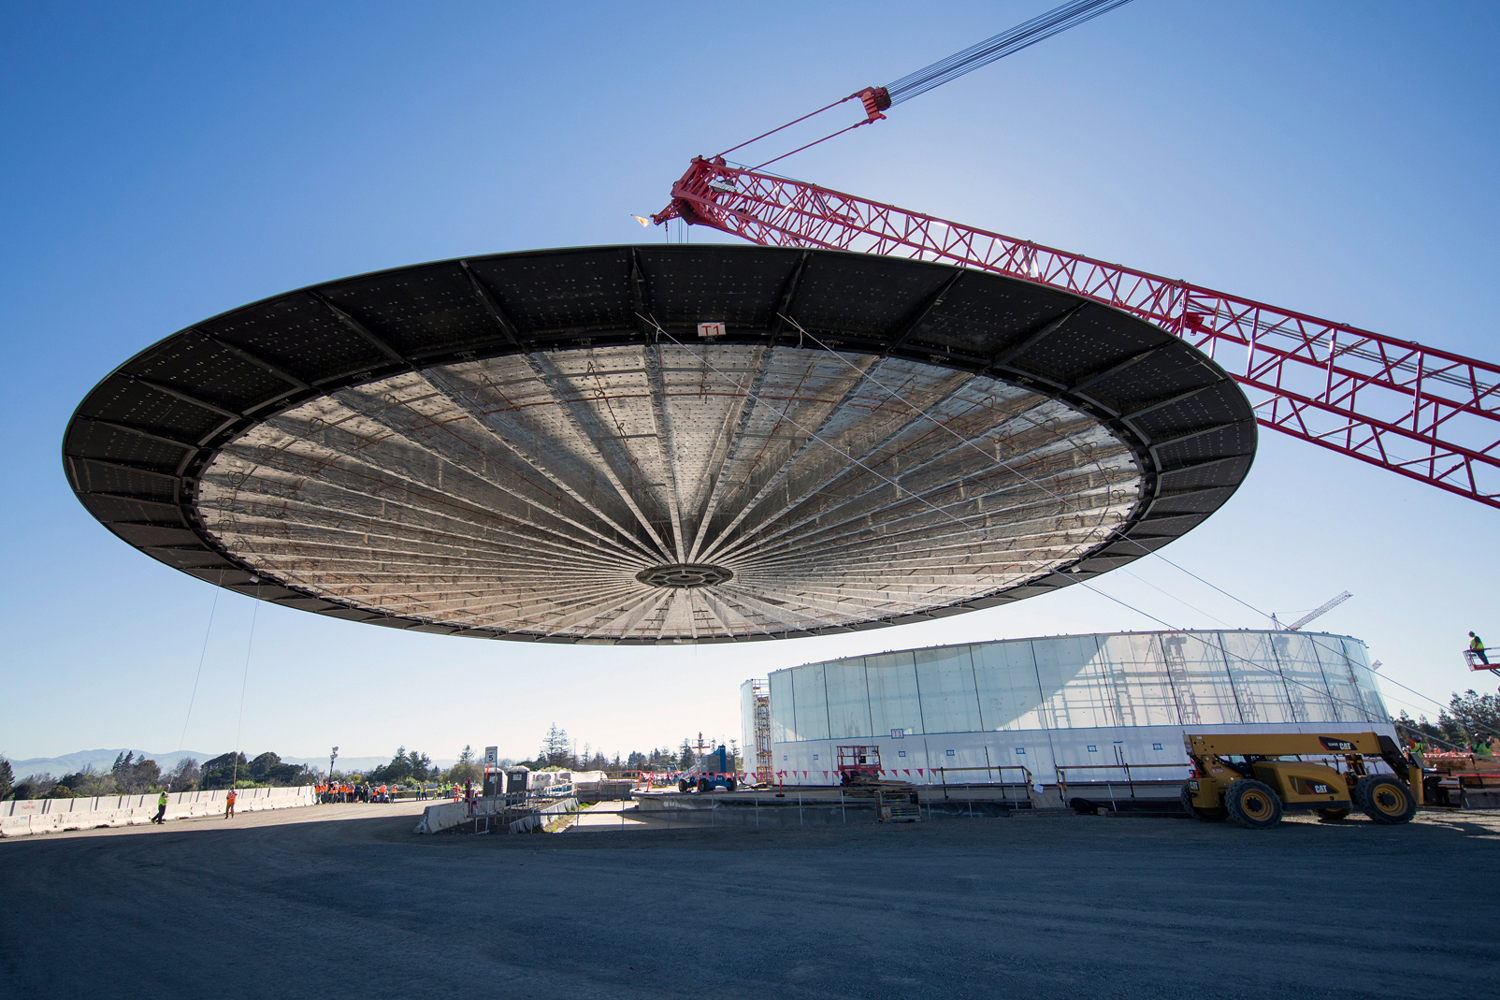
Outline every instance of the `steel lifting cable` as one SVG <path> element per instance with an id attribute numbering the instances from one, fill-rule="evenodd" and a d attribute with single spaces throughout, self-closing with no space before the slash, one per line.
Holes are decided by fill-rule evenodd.
<path id="1" fill-rule="evenodd" d="M 1170 592 L 1163 588 L 1128 570 L 1121 568 L 1113 572 L 1129 576 L 1140 583 L 1157 591 L 1170 599 L 1182 604 L 1197 613 L 1218 623 L 1226 628 L 1234 628 L 1229 623 L 1190 603 L 1179 596 Z"/>
<path id="2" fill-rule="evenodd" d="M 242 691 L 237 726 L 236 741 L 233 762 L 231 789 L 235 787 L 237 780 L 237 770 L 240 754 L 244 706 L 248 681 L 248 673 L 253 645 L 253 641 L 260 600 L 256 595 L 252 609 L 252 616 L 247 643 L 242 685 Z"/>
<path id="3" fill-rule="evenodd" d="M 886 88 L 893 106 L 927 92 L 970 72 L 1124 5 L 1130 0 L 1071 0 L 1071 1 L 888 84 Z"/>
<path id="4" fill-rule="evenodd" d="M 721 157 L 802 122 L 851 100 L 859 95 L 854 94 L 825 106 L 778 127 L 723 151 L 716 155 Z"/>
<path id="5" fill-rule="evenodd" d="M 812 118 L 852 100 L 862 99 L 865 103 L 867 118 L 749 168 L 755 171 L 857 128 L 883 119 L 879 111 L 918 96 L 968 73 L 1124 5 L 1131 0 L 1071 0 L 1064 4 L 897 80 L 882 88 L 866 88 L 721 152 L 717 157 L 722 157 Z"/>
<path id="6" fill-rule="evenodd" d="M 207 648 L 216 611 L 217 602 L 222 589 L 223 571 L 219 571 L 219 579 L 214 588 L 214 596 L 197 667 L 189 703 L 179 744 L 178 751 L 181 752 L 185 746 L 185 737 L 189 725 L 203 666 L 205 661 Z"/>
<path id="7" fill-rule="evenodd" d="M 834 445 L 811 428 L 807 427 L 743 384 L 711 363 L 705 350 L 702 356 L 703 364 L 752 400 L 768 408 L 781 419 L 798 428 L 837 455 L 951 521 L 1013 552 L 1020 552 L 1010 542 L 992 535 L 982 527 L 972 525 L 924 497 L 913 492 Z M 1232 658 L 1278 679 L 1283 683 L 1305 688 L 1321 698 L 1326 697 L 1331 705 L 1340 705 L 1368 717 L 1368 706 L 1335 696 L 1325 682 L 1321 689 L 1306 681 L 1288 677 L 1279 670 L 1274 670 L 1236 653 L 1232 653 L 1220 643 L 1215 647 L 1227 662 Z M 1072 577 L 1053 567 L 1047 567 L 1044 573 L 1058 576 L 1069 584 L 1080 586 L 1149 620 L 1174 633 L 1190 632 L 1096 587 L 1087 581 Z M 654 317 L 636 312 L 637 316 L 654 327 L 657 334 L 693 354 L 692 349 L 663 328 Z M 1303 633 L 1315 646 L 1334 652 L 1331 648 L 1320 645 L 1312 635 Z"/>
<path id="8" fill-rule="evenodd" d="M 798 330 L 800 337 L 806 337 L 860 375 L 885 391 L 887 398 L 894 399 L 945 431 L 984 457 L 986 461 L 1003 468 L 1079 513 L 1084 512 L 1068 499 L 1050 490 L 1045 484 L 1033 479 L 1003 460 L 994 458 L 913 403 L 899 395 L 897 391 L 851 363 L 838 352 L 802 327 L 795 319 L 778 313 L 778 317 L 789 323 Z M 1169 559 L 1157 551 L 1153 551 L 1123 533 L 1120 529 L 1111 527 L 1108 531 L 1176 569 L 1262 616 L 1275 621 L 1274 617 Z M 1446 710 L 1443 703 L 1434 698 L 1389 677 L 1381 678 Z M 1192 608 L 1190 604 L 1162 589 L 1162 592 Z M 1318 641 L 1309 637 L 1316 646 Z"/>

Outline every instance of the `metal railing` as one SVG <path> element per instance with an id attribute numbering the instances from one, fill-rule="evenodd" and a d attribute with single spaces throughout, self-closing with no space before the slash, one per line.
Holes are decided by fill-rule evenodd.
<path id="1" fill-rule="evenodd" d="M 1131 800 L 1135 798 L 1135 789 L 1138 784 L 1151 783 L 1170 783 L 1186 779 L 1187 771 L 1192 767 L 1189 762 L 1175 763 L 1157 763 L 1135 764 L 1122 761 L 1112 764 L 1068 765 L 1056 765 L 1054 769 L 1058 778 L 1058 784 L 1065 805 L 1070 799 L 1068 788 L 1068 772 L 1090 770 L 1123 771 L 1125 778 L 1123 782 L 1128 788 Z M 1136 779 L 1131 772 L 1151 769 L 1171 769 L 1182 773 L 1182 778 L 1165 777 L 1156 779 Z M 1106 778 L 1102 782 L 1109 791 L 1112 805 L 1114 803 L 1114 785 L 1123 783 L 1112 779 Z"/>

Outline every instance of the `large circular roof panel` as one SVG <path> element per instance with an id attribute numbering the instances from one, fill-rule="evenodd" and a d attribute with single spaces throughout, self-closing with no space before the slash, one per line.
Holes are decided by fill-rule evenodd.
<path id="1" fill-rule="evenodd" d="M 388 626 L 483 637 L 611 643 L 779 638 L 922 620 L 1041 594 L 1132 560 L 1185 532 L 1228 498 L 1248 470 L 1256 443 L 1253 413 L 1243 394 L 1214 362 L 1168 333 L 1110 308 L 1024 281 L 917 261 L 834 252 L 727 246 L 652 246 L 543 251 L 428 264 L 328 283 L 240 308 L 167 338 L 111 373 L 81 404 L 64 441 L 67 475 L 85 507 L 125 541 L 199 578 L 284 605 Z"/>

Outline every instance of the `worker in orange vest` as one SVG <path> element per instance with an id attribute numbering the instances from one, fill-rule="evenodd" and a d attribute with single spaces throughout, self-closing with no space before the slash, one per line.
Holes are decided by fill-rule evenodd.
<path id="1" fill-rule="evenodd" d="M 237 795 L 236 790 L 232 788 L 228 790 L 226 798 L 226 811 L 224 817 L 226 820 L 233 817 Z"/>

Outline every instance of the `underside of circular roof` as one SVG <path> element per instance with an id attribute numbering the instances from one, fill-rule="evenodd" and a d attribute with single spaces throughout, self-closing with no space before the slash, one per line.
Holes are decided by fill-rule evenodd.
<path id="1" fill-rule="evenodd" d="M 827 633 L 938 617 L 1042 594 L 1130 561 L 1186 532 L 1226 500 L 1250 468 L 1257 433 L 1245 395 L 1210 359 L 1166 332 L 1108 307 L 1025 281 L 917 261 L 828 251 L 728 246 L 650 246 L 541 251 L 433 263 L 331 282 L 236 309 L 163 340 L 106 377 L 79 406 L 63 443 L 67 474 L 83 505 L 124 541 L 196 577 L 279 604 L 392 627 L 480 637 L 610 643 L 752 640 Z"/>

